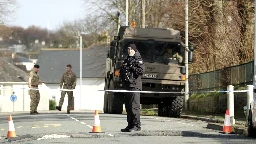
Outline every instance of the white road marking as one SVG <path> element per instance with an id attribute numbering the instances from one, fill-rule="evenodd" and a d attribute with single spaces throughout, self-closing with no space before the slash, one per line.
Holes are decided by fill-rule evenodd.
<path id="1" fill-rule="evenodd" d="M 20 126 L 16 128 L 21 128 L 23 126 Z"/>
<path id="2" fill-rule="evenodd" d="M 80 120 L 76 119 L 74 120 L 78 121 Z"/>
<path id="3" fill-rule="evenodd" d="M 41 138 L 36 139 L 38 140 L 47 139 L 51 139 L 64 138 L 70 138 L 70 136 L 65 135 L 61 135 L 54 134 L 50 135 L 46 135 Z"/>
<path id="4" fill-rule="evenodd" d="M 90 128 L 94 128 L 92 126 L 88 125 L 86 125 Z"/>
<path id="5" fill-rule="evenodd" d="M 109 134 L 108 135 L 113 137 L 115 135 Z"/>
<path id="6" fill-rule="evenodd" d="M 81 122 L 79 123 L 84 124 L 85 124 L 87 123 Z"/>
<path id="7" fill-rule="evenodd" d="M 3 130 L 5 129 L 0 129 Z"/>

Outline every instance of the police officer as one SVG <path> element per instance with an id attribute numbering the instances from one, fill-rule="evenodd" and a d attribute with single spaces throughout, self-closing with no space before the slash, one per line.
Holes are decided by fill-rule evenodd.
<path id="1" fill-rule="evenodd" d="M 66 67 L 66 71 L 62 76 L 60 84 L 60 87 L 61 89 L 63 85 L 63 89 L 71 89 L 69 90 L 75 89 L 76 85 L 76 82 L 77 78 L 74 72 L 71 71 L 72 67 L 69 63 Z M 73 95 L 73 91 L 62 91 L 61 93 L 61 97 L 59 102 L 59 106 L 56 106 L 56 109 L 60 111 L 61 111 L 62 106 L 64 101 L 65 94 L 67 93 L 68 97 L 68 100 L 67 113 L 70 114 L 70 112 L 72 105 Z"/>
<path id="2" fill-rule="evenodd" d="M 123 132 L 139 131 L 141 130 L 140 113 L 140 93 L 131 91 L 141 91 L 142 89 L 142 84 L 141 77 L 144 71 L 144 66 L 143 61 L 139 52 L 137 49 L 135 44 L 130 44 L 128 48 L 128 55 L 126 59 L 124 61 L 122 67 L 121 65 L 120 74 L 125 89 L 130 91 L 132 92 L 129 92 L 125 93 L 125 106 L 127 114 L 127 118 L 128 126 L 125 128 L 120 130 Z"/>
<path id="3" fill-rule="evenodd" d="M 28 82 L 28 87 L 32 89 L 29 90 L 30 100 L 31 98 L 30 107 L 30 113 L 31 115 L 38 114 L 37 109 L 40 99 L 40 94 L 38 89 L 38 85 L 42 83 L 46 83 L 40 80 L 39 79 L 39 73 L 38 75 L 39 67 L 41 66 L 37 65 L 34 65 L 34 67 L 32 71 L 30 72 Z"/>

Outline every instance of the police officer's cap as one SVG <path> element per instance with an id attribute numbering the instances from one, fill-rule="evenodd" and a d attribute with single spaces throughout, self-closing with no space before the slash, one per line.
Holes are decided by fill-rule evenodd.
<path id="1" fill-rule="evenodd" d="M 134 44 L 130 44 L 129 47 L 133 49 L 135 51 L 137 51 L 136 45 Z"/>
<path id="2" fill-rule="evenodd" d="M 40 66 L 38 65 L 34 65 L 34 68 L 40 68 Z"/>

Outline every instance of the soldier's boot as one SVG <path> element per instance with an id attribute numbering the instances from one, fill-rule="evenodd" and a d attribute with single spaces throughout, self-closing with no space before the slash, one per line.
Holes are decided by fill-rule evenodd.
<path id="1" fill-rule="evenodd" d="M 71 110 L 70 106 L 67 106 L 67 114 L 70 114 L 70 108 Z"/>
<path id="2" fill-rule="evenodd" d="M 56 106 L 56 109 L 60 111 L 61 111 L 61 106 Z"/>
<path id="3" fill-rule="evenodd" d="M 30 111 L 30 115 L 35 115 L 37 113 Z"/>
<path id="4" fill-rule="evenodd" d="M 36 111 L 33 113 L 38 114 L 40 114 Z"/>

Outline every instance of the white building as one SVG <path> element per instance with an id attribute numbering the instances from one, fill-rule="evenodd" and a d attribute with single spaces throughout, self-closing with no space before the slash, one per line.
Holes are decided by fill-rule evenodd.
<path id="1" fill-rule="evenodd" d="M 28 111 L 29 113 L 30 109 L 30 97 L 27 89 L 23 88 L 28 88 L 27 83 L 28 77 L 28 73 L 25 72 L 11 64 L 10 64 L 5 61 L 1 59 L 0 60 L 0 66 L 1 64 L 0 71 L 0 112 Z M 45 111 L 49 110 L 49 92 L 44 90 L 40 90 L 41 97 L 40 98 L 40 102 L 38 107 L 38 111 Z M 13 93 L 13 91 L 15 96 L 16 94 L 17 100 L 13 103 L 10 98 Z"/>
<path id="2" fill-rule="evenodd" d="M 52 98 L 56 100 L 58 106 L 61 93 L 58 89 L 60 85 L 60 81 L 61 77 L 65 70 L 67 64 L 71 64 L 73 72 L 77 75 L 77 83 L 76 87 L 74 91 L 74 110 L 103 110 L 104 92 L 100 92 L 96 90 L 103 90 L 105 82 L 104 78 L 105 76 L 105 66 L 106 62 L 107 46 L 97 45 L 88 49 L 84 49 L 82 55 L 83 55 L 82 85 L 80 90 L 80 54 L 79 49 L 65 49 L 61 48 L 57 49 L 42 49 L 38 58 L 37 64 L 41 65 L 40 66 L 40 70 L 39 74 L 41 79 L 46 82 L 46 85 L 52 89 L 50 94 Z M 64 100 L 64 104 L 63 105 L 62 110 L 66 110 L 68 101 L 67 95 Z M 80 91 L 81 89 L 82 91 L 80 96 Z"/>

